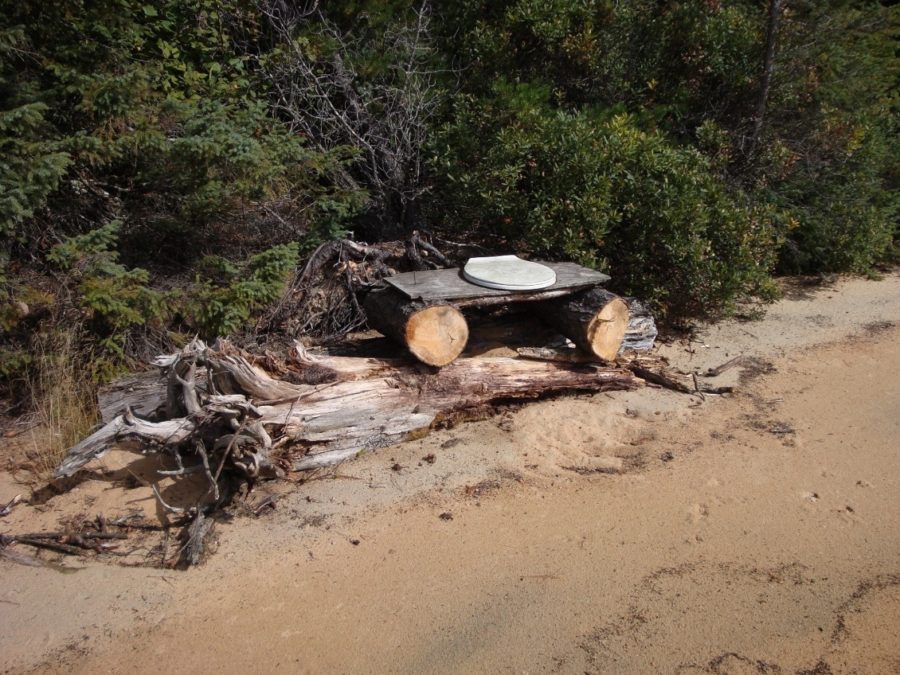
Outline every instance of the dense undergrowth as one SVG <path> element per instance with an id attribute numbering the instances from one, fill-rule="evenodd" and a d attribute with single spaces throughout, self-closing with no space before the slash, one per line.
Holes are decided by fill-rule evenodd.
<path id="1" fill-rule="evenodd" d="M 47 401 L 54 412 L 83 398 L 81 387 L 108 379 L 153 352 L 199 334 L 206 338 L 238 332 L 281 296 L 287 278 L 318 243 L 348 234 L 367 241 L 403 237 L 417 228 L 533 257 L 578 260 L 610 272 L 616 290 L 642 296 L 669 319 L 722 315 L 744 296 L 771 297 L 773 273 L 865 272 L 894 255 L 897 227 L 897 7 L 865 0 L 631 0 L 454 0 L 438 3 L 371 2 L 287 3 L 271 0 L 0 1 L 0 373 L 11 402 Z M 69 382 L 69 392 L 53 392 L 55 382 Z"/>

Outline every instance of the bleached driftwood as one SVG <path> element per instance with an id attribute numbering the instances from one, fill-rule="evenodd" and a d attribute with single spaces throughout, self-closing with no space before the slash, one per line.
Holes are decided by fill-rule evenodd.
<path id="1" fill-rule="evenodd" d="M 350 357 L 312 357 L 300 348 L 289 360 L 293 382 L 275 378 L 245 355 L 224 342 L 212 349 L 197 340 L 180 353 L 155 360 L 167 373 L 157 384 L 167 392 L 166 411 L 180 411 L 178 417 L 153 422 L 139 418 L 127 407 L 128 391 L 122 390 L 123 412 L 69 451 L 56 475 L 71 475 L 121 440 L 139 440 L 143 451 L 201 452 L 212 466 L 229 466 L 253 480 L 276 461 L 285 469 L 304 470 L 338 462 L 361 451 L 376 449 L 422 433 L 456 414 L 499 401 L 534 398 L 563 390 L 595 391 L 633 387 L 636 381 L 627 369 L 586 364 L 564 364 L 513 358 L 463 358 L 439 370 L 412 362 Z M 312 370 L 334 372 L 333 381 L 305 385 L 303 375 Z M 279 448 L 277 460 L 270 456 L 274 446 Z M 107 410 L 115 409 L 111 400 L 106 401 Z"/>

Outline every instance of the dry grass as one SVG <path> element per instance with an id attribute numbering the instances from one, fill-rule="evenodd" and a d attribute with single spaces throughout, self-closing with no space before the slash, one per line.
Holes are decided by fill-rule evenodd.
<path id="1" fill-rule="evenodd" d="M 31 446 L 28 451 L 30 472 L 35 480 L 48 480 L 69 448 L 84 438 L 96 423 L 95 389 L 89 377 L 79 372 L 77 364 L 81 361 L 78 357 L 75 339 L 72 333 L 61 331 L 38 341 L 35 372 L 31 385 L 34 412 L 37 417 L 37 424 L 31 431 Z"/>

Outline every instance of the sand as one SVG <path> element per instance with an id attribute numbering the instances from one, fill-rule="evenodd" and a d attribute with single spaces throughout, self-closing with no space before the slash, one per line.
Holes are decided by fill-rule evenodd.
<path id="1" fill-rule="evenodd" d="M 660 349 L 680 367 L 704 370 L 740 353 L 752 357 L 747 368 L 730 370 L 715 383 L 742 383 L 736 395 L 703 400 L 655 388 L 538 402 L 483 422 L 466 424 L 347 463 L 330 478 L 297 487 L 273 487 L 284 493 L 273 514 L 219 525 L 217 552 L 201 567 L 185 573 L 80 562 L 77 571 L 28 568 L 0 560 L 0 664 L 9 672 L 281 671 L 286 672 L 459 672 L 900 673 L 900 277 L 895 273 L 880 281 L 851 280 L 779 301 L 760 322 L 733 321 L 703 328 L 692 341 L 673 341 Z M 0 532 L 49 527 L 65 514 L 154 506 L 144 489 L 90 480 L 40 507 L 20 507 L 0 522 Z M 0 502 L 22 490 L 5 474 L 0 477 Z M 127 465 L 134 457 L 118 452 L 108 461 Z"/>

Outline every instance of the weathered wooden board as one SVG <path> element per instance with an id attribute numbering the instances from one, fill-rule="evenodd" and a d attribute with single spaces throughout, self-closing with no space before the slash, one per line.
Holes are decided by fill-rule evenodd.
<path id="1" fill-rule="evenodd" d="M 512 301 L 541 300 L 567 295 L 576 290 L 604 284 L 611 280 L 608 275 L 576 264 L 565 263 L 542 263 L 555 271 L 558 280 L 552 286 L 536 291 L 516 292 L 486 288 L 472 283 L 465 279 L 458 268 L 405 273 L 386 278 L 385 281 L 411 299 L 419 299 L 427 303 L 440 301 L 449 302 L 457 306 L 490 305 Z"/>

